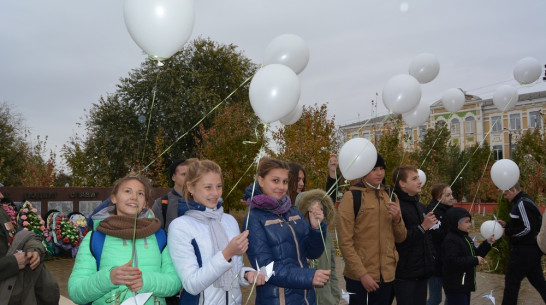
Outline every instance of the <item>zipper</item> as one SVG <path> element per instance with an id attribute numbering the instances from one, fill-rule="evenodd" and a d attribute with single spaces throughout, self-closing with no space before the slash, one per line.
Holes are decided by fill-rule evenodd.
<path id="1" fill-rule="evenodd" d="M 470 243 L 469 241 L 469 237 L 467 236 L 464 237 L 464 238 L 469 247 L 471 254 L 474 257 L 476 257 L 472 241 Z M 473 267 L 474 271 L 474 289 L 475 291 L 477 286 L 476 283 L 476 267 Z M 463 284 L 464 282 L 464 275 L 467 273 L 465 272 L 463 276 Z"/>
<path id="2" fill-rule="evenodd" d="M 289 227 L 292 233 L 294 241 L 295 241 L 297 254 L 298 261 L 300 265 L 301 268 L 304 268 L 303 264 L 300 259 L 299 245 L 298 242 L 295 231 L 294 230 L 290 223 L 284 220 L 284 218 L 280 217 L 283 221 L 284 223 L 285 221 L 288 227 Z M 307 289 L 305 289 L 304 292 L 304 299 L 307 305 L 309 303 L 307 299 Z M 282 227 L 282 222 L 281 225 Z"/>

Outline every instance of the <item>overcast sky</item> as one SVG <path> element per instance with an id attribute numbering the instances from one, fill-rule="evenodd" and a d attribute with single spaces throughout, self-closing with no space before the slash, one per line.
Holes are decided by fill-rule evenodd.
<path id="1" fill-rule="evenodd" d="M 546 90 L 545 82 L 522 88 L 512 79 L 515 62 L 525 57 L 533 57 L 546 64 L 546 0 L 515 1 L 511 0 L 449 1 L 425 0 L 411 1 L 361 0 L 196 0 L 195 23 L 191 39 L 201 36 L 226 44 L 233 43 L 257 64 L 262 62 L 266 47 L 271 40 L 284 33 L 297 34 L 306 41 L 310 49 L 310 59 L 307 67 L 299 76 L 301 83 L 301 101 L 307 105 L 327 103 L 331 114 L 335 116 L 338 126 L 371 117 L 371 100 L 379 94 L 379 114 L 386 113 L 381 100 L 381 91 L 386 81 L 395 74 L 406 73 L 413 57 L 425 52 L 434 54 L 440 62 L 440 73 L 435 80 L 422 86 L 423 101 L 430 104 L 439 99 L 445 90 L 455 87 L 484 98 L 490 97 L 500 84 L 513 85 L 524 92 Z M 122 0 L 3 1 L 0 5 L 0 101 L 13 105 L 13 110 L 23 115 L 26 125 L 34 135 L 49 136 L 48 146 L 58 152 L 72 135 L 83 132 L 77 125 L 87 109 L 101 97 L 113 92 L 120 77 L 125 77 L 130 70 L 140 67 L 146 56 L 132 40 L 124 25 Z"/>

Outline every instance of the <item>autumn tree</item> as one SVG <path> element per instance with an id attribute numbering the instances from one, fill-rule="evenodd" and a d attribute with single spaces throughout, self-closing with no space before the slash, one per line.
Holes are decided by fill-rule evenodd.
<path id="1" fill-rule="evenodd" d="M 533 198 L 537 204 L 546 204 L 546 191 L 544 182 L 546 179 L 546 135 L 538 129 L 526 131 L 517 143 L 514 153 L 513 159 L 520 168 L 520 178 L 519 180 L 523 189 Z"/>
<path id="2" fill-rule="evenodd" d="M 306 189 L 320 188 L 324 188 L 328 170 L 327 165 L 330 153 L 336 152 L 340 145 L 337 141 L 334 117 L 329 118 L 326 104 L 319 105 L 315 104 L 314 106 L 303 106 L 303 110 L 301 118 L 295 123 L 291 125 L 281 127 L 276 131 L 271 134 L 277 148 L 277 152 L 272 153 L 274 157 L 288 161 L 296 162 L 302 165 L 306 171 L 307 176 L 306 179 L 307 182 Z"/>
<path id="3" fill-rule="evenodd" d="M 199 129 L 202 139 L 196 138 L 197 146 L 197 156 L 201 159 L 209 159 L 214 161 L 221 167 L 224 180 L 223 196 L 224 200 L 224 209 L 228 212 L 232 209 L 238 210 L 246 207 L 241 204 L 245 188 L 253 182 L 256 169 L 254 162 L 264 142 L 263 131 L 263 125 L 259 125 L 260 122 L 250 107 L 249 103 L 236 103 L 225 107 L 215 118 L 212 127 L 206 129 L 202 123 Z"/>
<path id="4" fill-rule="evenodd" d="M 382 156 L 385 161 L 386 168 L 385 177 L 385 181 L 386 185 L 392 185 L 392 181 L 391 173 L 398 167 L 402 165 L 410 165 L 415 166 L 415 162 L 410 159 L 408 154 L 404 151 L 403 144 L 403 140 L 400 136 L 401 117 L 399 116 L 394 119 L 386 122 L 385 127 L 378 140 L 375 144 L 378 153 Z"/>
<path id="5" fill-rule="evenodd" d="M 74 175 L 74 184 L 82 183 L 91 186 L 102 186 L 111 185 L 115 180 L 131 171 L 138 171 L 146 168 L 145 172 L 158 186 L 166 182 L 160 169 L 166 169 L 172 160 L 184 157 L 188 158 L 196 155 L 196 140 L 202 139 L 198 125 L 202 124 L 206 130 L 211 127 L 215 117 L 219 111 L 215 107 L 221 104 L 229 105 L 248 102 L 248 80 L 257 67 L 233 45 L 223 45 L 207 39 L 198 38 L 164 62 L 164 66 L 159 67 L 155 61 L 147 60 L 142 63 L 141 67 L 130 72 L 128 77 L 122 78 L 115 93 L 100 98 L 99 102 L 93 105 L 84 118 L 85 122 L 86 135 L 75 137 L 63 148 L 63 154 Z M 157 151 L 158 142 L 164 148 L 161 152 Z"/>

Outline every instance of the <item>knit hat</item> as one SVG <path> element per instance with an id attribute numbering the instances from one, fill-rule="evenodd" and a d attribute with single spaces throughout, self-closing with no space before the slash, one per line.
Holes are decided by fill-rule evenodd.
<path id="1" fill-rule="evenodd" d="M 385 161 L 382 156 L 378 153 L 377 154 L 377 160 L 375 165 L 374 168 L 377 167 L 383 167 L 386 171 L 386 166 Z"/>
<path id="2" fill-rule="evenodd" d="M 459 231 L 458 228 L 459 223 L 466 217 L 472 218 L 469 212 L 465 209 L 461 207 L 453 207 L 447 210 L 446 214 L 447 224 L 449 229 L 456 232 Z"/>
<path id="3" fill-rule="evenodd" d="M 172 162 L 172 163 L 169 167 L 169 178 L 170 178 L 175 174 L 177 166 L 186 161 L 186 159 L 177 159 Z"/>

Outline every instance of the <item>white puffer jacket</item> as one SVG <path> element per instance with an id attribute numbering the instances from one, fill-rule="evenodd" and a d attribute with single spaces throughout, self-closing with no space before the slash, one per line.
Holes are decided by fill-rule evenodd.
<path id="1" fill-rule="evenodd" d="M 240 285 L 245 286 L 249 284 L 244 278 L 244 272 L 254 270 L 251 268 L 243 267 L 242 256 L 238 255 L 233 257 L 231 263 L 226 261 L 221 251 L 212 254 L 212 244 L 209 231 L 209 226 L 198 221 L 187 215 L 183 215 L 172 221 L 169 227 L 168 242 L 173 263 L 182 282 L 183 289 L 191 294 L 196 295 L 201 294 L 199 304 L 226 304 L 226 296 L 229 300 L 229 304 L 241 304 L 242 298 Z M 220 288 L 216 288 L 212 285 L 217 279 L 221 275 L 231 268 L 234 263 L 239 271 L 238 282 L 234 281 L 232 290 L 227 293 Z M 228 214 L 223 214 L 221 222 L 229 241 L 240 233 L 238 224 L 234 217 Z M 192 244 L 194 238 L 198 245 L 202 262 L 201 269 L 198 264 L 194 248 Z"/>

